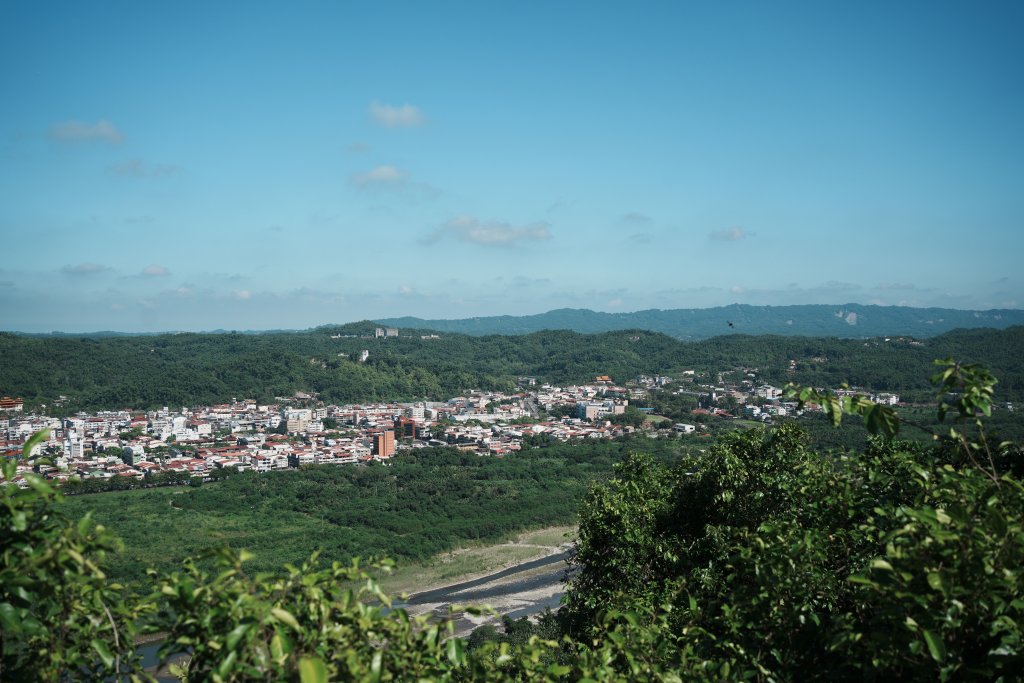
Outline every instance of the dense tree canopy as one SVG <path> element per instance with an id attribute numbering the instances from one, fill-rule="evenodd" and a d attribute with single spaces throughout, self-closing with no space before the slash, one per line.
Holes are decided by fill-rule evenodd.
<path id="1" fill-rule="evenodd" d="M 596 375 L 609 375 L 621 383 L 642 374 L 668 374 L 690 368 L 710 379 L 724 371 L 756 368 L 758 378 L 781 385 L 789 381 L 818 386 L 837 386 L 843 382 L 875 390 L 893 390 L 921 400 L 929 396 L 927 377 L 932 358 L 952 356 L 985 364 L 1001 378 L 1001 398 L 1012 401 L 1024 397 L 1024 370 L 1018 360 L 1024 347 L 1024 329 L 955 331 L 929 340 L 877 339 L 867 340 L 733 335 L 700 342 L 682 342 L 664 335 L 634 330 L 591 335 L 556 330 L 514 337 L 445 335 L 436 339 L 421 339 L 418 334 L 380 339 L 359 337 L 365 325 L 290 333 L 237 334 L 175 334 L 123 337 L 29 337 L 0 332 L 0 392 L 25 397 L 30 408 L 44 403 L 51 407 L 61 394 L 69 399 L 62 410 L 214 404 L 244 397 L 271 402 L 275 396 L 291 396 L 297 391 L 316 391 L 325 401 L 337 403 L 378 400 L 446 399 L 472 389 L 512 389 L 517 376 L 530 375 L 558 384 L 591 382 Z M 371 352 L 366 363 L 357 362 L 360 351 Z"/>

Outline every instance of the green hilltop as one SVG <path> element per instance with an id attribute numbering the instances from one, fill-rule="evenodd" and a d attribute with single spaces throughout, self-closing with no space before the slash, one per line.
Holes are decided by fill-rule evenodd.
<path id="1" fill-rule="evenodd" d="M 570 331 L 547 331 L 515 336 L 476 336 L 442 333 L 436 339 L 417 330 L 400 329 L 398 337 L 373 338 L 374 322 L 302 331 L 253 334 L 225 333 L 186 333 L 122 337 L 30 337 L 0 332 L 0 394 L 24 397 L 27 410 L 46 404 L 51 409 L 62 395 L 63 411 L 172 405 L 206 405 L 246 398 L 268 401 L 300 391 L 317 393 L 324 401 L 336 403 L 393 400 L 447 399 L 470 390 L 513 390 L 517 377 L 530 376 L 559 385 L 590 382 L 597 375 L 610 375 L 616 382 L 626 382 L 641 374 L 670 374 L 690 369 L 708 374 L 743 367 L 756 368 L 760 379 L 781 384 L 791 381 L 834 387 L 844 382 L 865 388 L 931 396 L 928 381 L 932 359 L 950 357 L 982 363 L 1000 377 L 999 393 L 1002 400 L 1019 400 L 1024 393 L 1024 371 L 1018 362 L 1024 347 L 1024 328 L 959 330 L 928 339 L 898 338 L 851 339 L 737 334 L 688 343 L 663 334 L 632 330 L 587 335 Z M 369 354 L 364 363 L 359 360 L 363 350 Z"/>

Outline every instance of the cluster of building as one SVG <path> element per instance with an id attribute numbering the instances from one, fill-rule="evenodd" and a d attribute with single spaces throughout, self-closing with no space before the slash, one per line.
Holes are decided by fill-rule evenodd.
<path id="1" fill-rule="evenodd" d="M 503 456 L 521 450 L 524 440 L 531 437 L 565 441 L 576 438 L 612 438 L 633 430 L 603 422 L 601 418 L 623 412 L 628 401 L 623 390 L 598 383 L 586 386 L 560 388 L 547 386 L 519 393 L 479 392 L 441 402 L 324 405 L 306 393 L 273 405 L 247 400 L 222 405 L 148 411 L 105 411 L 62 418 L 22 412 L 22 403 L 0 414 L 0 454 L 17 455 L 31 434 L 49 429 L 49 439 L 36 445 L 28 460 L 18 463 L 21 471 L 34 470 L 50 479 L 130 477 L 140 478 L 163 472 L 187 472 L 194 476 L 207 476 L 220 467 L 261 472 L 319 464 L 347 465 L 386 460 L 402 449 L 448 446 L 485 455 Z M 559 405 L 570 408 L 574 416 L 540 422 L 541 415 Z"/>
<path id="2" fill-rule="evenodd" d="M 17 455 L 30 435 L 47 428 L 49 439 L 36 445 L 30 459 L 19 462 L 20 471 L 32 469 L 51 479 L 129 477 L 142 478 L 163 472 L 180 472 L 205 478 L 218 469 L 229 468 L 261 472 L 319 464 L 348 465 L 389 460 L 398 450 L 447 445 L 482 455 L 504 456 L 539 442 L 618 437 L 633 432 L 636 427 L 615 423 L 614 417 L 625 413 L 631 399 L 644 399 L 652 389 L 692 395 L 698 399 L 695 420 L 711 415 L 769 420 L 774 417 L 799 415 L 796 402 L 782 400 L 782 389 L 757 381 L 756 372 L 750 371 L 738 382 L 697 383 L 694 371 L 685 371 L 674 379 L 666 376 L 638 376 L 628 387 L 616 386 L 609 376 L 597 376 L 591 384 L 565 387 L 538 384 L 536 377 L 519 378 L 519 393 L 476 392 L 441 402 L 324 405 L 315 395 L 300 393 L 271 405 L 245 400 L 221 405 L 149 411 L 105 411 L 62 418 L 24 412 L 21 399 L 0 398 L 0 454 Z M 691 434 L 699 429 L 695 424 L 675 423 L 674 433 Z M 876 401 L 894 405 L 900 399 L 891 393 L 871 396 Z M 393 331 L 384 327 L 376 332 L 385 337 Z"/>

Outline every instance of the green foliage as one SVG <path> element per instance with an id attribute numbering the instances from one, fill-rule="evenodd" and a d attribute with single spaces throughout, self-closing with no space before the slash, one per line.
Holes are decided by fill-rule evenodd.
<path id="1" fill-rule="evenodd" d="M 609 420 L 614 424 L 632 426 L 638 428 L 645 422 L 645 415 L 634 406 L 628 406 L 622 414 L 610 416 Z"/>
<path id="2" fill-rule="evenodd" d="M 73 522 L 56 504 L 62 497 L 43 480 L 29 473 L 25 490 L 11 483 L 15 474 L 15 459 L 4 458 L 0 491 L 0 643 L 0 680 L 50 681 L 115 676 L 139 671 L 138 661 L 134 651 L 135 621 L 147 611 L 144 605 L 125 603 L 122 587 L 109 581 L 101 567 L 108 553 L 117 550 L 115 539 L 87 515 Z M 23 446 L 25 457 L 47 434 L 40 431 Z"/>
<path id="3" fill-rule="evenodd" d="M 0 384 L 6 392 L 24 397 L 30 407 L 45 403 L 54 411 L 54 399 L 63 394 L 70 400 L 57 410 L 69 413 L 84 409 L 216 404 L 241 396 L 265 402 L 300 391 L 316 391 L 324 401 L 339 403 L 376 400 L 446 399 L 472 388 L 487 390 L 513 390 L 516 377 L 527 375 L 560 384 L 591 381 L 595 375 L 607 374 L 623 382 L 639 374 L 667 374 L 689 368 L 709 376 L 727 369 L 757 368 L 758 379 L 782 385 L 790 380 L 811 386 L 838 386 L 843 382 L 873 390 L 896 391 L 909 398 L 925 399 L 932 393 L 927 380 L 935 356 L 955 356 L 983 363 L 1001 377 L 1002 400 L 1024 400 L 1024 374 L 1017 359 L 1024 348 L 1024 326 L 1007 329 L 956 331 L 924 342 L 732 335 L 699 342 L 682 342 L 664 335 L 634 330 L 587 335 L 564 331 L 547 331 L 516 337 L 447 335 L 426 341 L 412 335 L 389 339 L 331 338 L 331 328 L 294 333 L 232 334 L 183 334 L 125 337 L 30 337 L 0 333 Z M 680 420 L 673 401 L 666 396 L 665 414 Z M 354 360 L 364 348 L 371 352 L 365 364 Z M 356 327 L 337 331 L 355 333 Z"/>
<path id="4" fill-rule="evenodd" d="M 821 401 L 837 422 L 843 414 L 857 415 L 884 437 L 871 441 L 863 452 L 828 459 L 813 451 L 795 425 L 731 434 L 705 455 L 667 469 L 640 458 L 631 459 L 608 484 L 594 488 L 581 509 L 577 576 L 568 595 L 567 618 L 576 637 L 605 638 L 607 614 L 617 612 L 639 614 L 642 624 L 686 649 L 670 649 L 661 664 L 676 666 L 684 676 L 776 680 L 1015 680 L 1023 663 L 1020 623 L 1024 616 L 1024 492 L 1010 465 L 1021 458 L 1013 444 L 987 447 L 983 428 L 973 439 L 958 433 L 930 448 L 892 439 L 898 425 L 865 398 L 828 396 L 793 387 L 800 399 Z M 957 412 L 966 419 L 984 411 L 995 380 L 980 369 L 949 364 L 937 379 L 941 394 L 957 389 Z"/>
<path id="5" fill-rule="evenodd" d="M 412 619 L 401 609 L 391 609 L 391 599 L 380 590 L 373 576 L 356 561 L 347 565 L 336 563 L 325 569 L 318 567 L 316 555 L 298 567 L 286 565 L 284 575 L 248 574 L 242 566 L 252 554 L 221 550 L 213 572 L 202 571 L 194 562 L 186 561 L 183 571 L 155 577 L 162 614 L 157 624 L 168 632 L 160 656 L 189 651 L 188 681 L 298 680 L 304 682 L 340 680 L 390 681 L 395 680 L 452 680 L 466 660 L 460 640 L 444 640 L 452 635 L 451 623 L 430 623 L 429 615 Z M 378 572 L 388 570 L 388 563 L 369 567 Z"/>

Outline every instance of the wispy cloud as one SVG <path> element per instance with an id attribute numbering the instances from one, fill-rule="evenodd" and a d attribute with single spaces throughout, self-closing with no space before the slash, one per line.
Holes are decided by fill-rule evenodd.
<path id="1" fill-rule="evenodd" d="M 619 221 L 624 224 L 636 226 L 648 225 L 654 221 L 650 216 L 637 212 L 629 212 L 620 217 Z"/>
<path id="2" fill-rule="evenodd" d="M 548 287 L 552 284 L 552 280 L 546 277 L 540 278 L 534 278 L 521 275 L 516 275 L 511 279 L 511 283 L 514 287 L 518 288 L 538 286 Z"/>
<path id="3" fill-rule="evenodd" d="M 854 291 L 862 289 L 861 285 L 854 283 L 834 280 L 830 280 L 818 286 L 817 290 L 824 291 L 843 292 Z"/>
<path id="4" fill-rule="evenodd" d="M 874 289 L 879 290 L 912 290 L 916 289 L 916 285 L 909 283 L 900 283 L 880 283 L 875 286 Z"/>
<path id="5" fill-rule="evenodd" d="M 345 151 L 351 154 L 363 154 L 369 152 L 373 148 L 369 144 L 361 142 L 355 142 L 345 146 Z"/>
<path id="6" fill-rule="evenodd" d="M 65 265 L 61 268 L 61 272 L 72 275 L 90 275 L 100 273 L 109 270 L 109 267 L 99 264 L 91 262 L 86 262 L 72 265 L 71 264 Z"/>
<path id="7" fill-rule="evenodd" d="M 408 104 L 397 106 L 388 105 L 373 101 L 370 105 L 369 110 L 370 116 L 375 123 L 385 128 L 400 128 L 417 127 L 423 125 L 426 119 L 422 112 L 418 107 Z"/>
<path id="8" fill-rule="evenodd" d="M 709 234 L 709 239 L 716 241 L 728 241 L 726 242 L 739 241 L 754 236 L 754 233 L 749 233 L 739 226 L 730 228 L 713 231 Z"/>
<path id="9" fill-rule="evenodd" d="M 483 221 L 468 215 L 460 215 L 444 223 L 429 237 L 423 241 L 431 244 L 447 237 L 461 241 L 491 247 L 507 247 L 526 242 L 544 241 L 552 238 L 548 223 L 536 222 L 517 227 L 502 221 Z"/>
<path id="10" fill-rule="evenodd" d="M 130 159 L 110 167 L 115 174 L 126 177 L 141 178 L 151 178 L 172 175 L 180 171 L 179 167 L 174 165 L 158 164 L 151 164 L 139 159 Z"/>
<path id="11" fill-rule="evenodd" d="M 365 172 L 353 174 L 349 180 L 352 185 L 361 191 L 372 192 L 390 192 L 401 195 L 407 201 L 416 201 L 433 199 L 440 195 L 441 191 L 430 184 L 412 180 L 409 173 L 404 170 L 391 165 L 379 165 Z"/>
<path id="12" fill-rule="evenodd" d="M 166 267 L 158 264 L 151 264 L 141 271 L 143 275 L 149 277 L 160 277 L 167 276 L 171 273 Z"/>
<path id="13" fill-rule="evenodd" d="M 114 124 L 105 120 L 100 120 L 94 124 L 86 122 L 72 120 L 54 124 L 50 129 L 50 138 L 61 142 L 72 143 L 98 141 L 110 144 L 120 144 L 123 140 L 123 135 Z"/>
<path id="14" fill-rule="evenodd" d="M 380 165 L 366 172 L 354 174 L 350 179 L 352 184 L 359 188 L 364 189 L 373 187 L 392 186 L 396 186 L 404 184 L 408 178 L 408 173 L 394 166 L 388 165 Z"/>
<path id="15" fill-rule="evenodd" d="M 636 233 L 629 235 L 628 240 L 636 244 L 648 244 L 654 241 L 654 235 L 650 233 Z"/>

